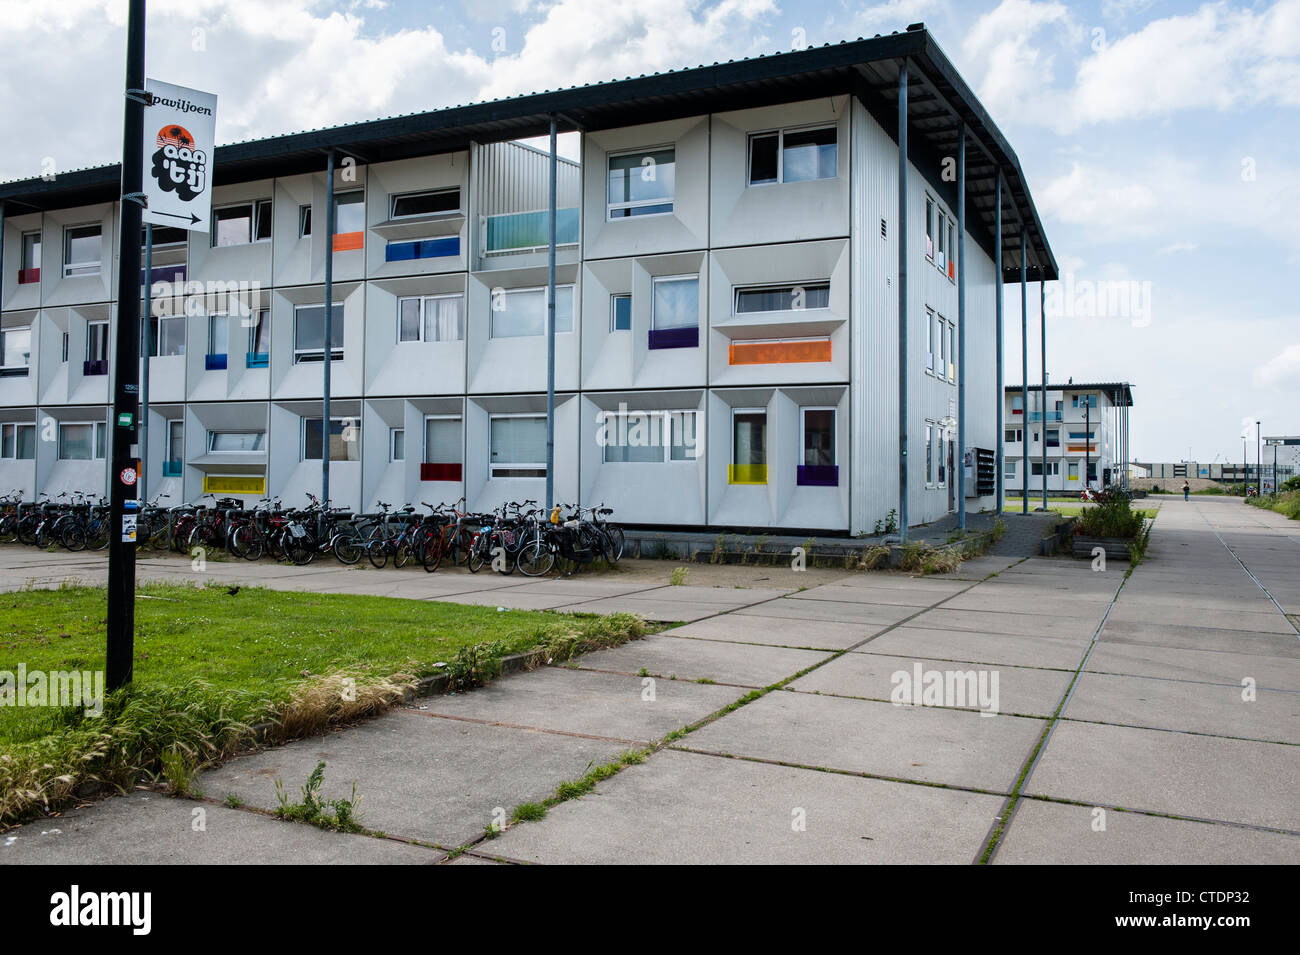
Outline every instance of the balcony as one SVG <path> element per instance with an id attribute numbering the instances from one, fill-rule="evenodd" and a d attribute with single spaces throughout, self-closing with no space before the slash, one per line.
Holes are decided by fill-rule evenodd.
<path id="1" fill-rule="evenodd" d="M 485 254 L 535 251 L 547 248 L 549 243 L 549 211 L 536 211 L 519 213 L 485 216 L 484 249 Z M 558 208 L 556 218 L 556 246 L 577 244 L 579 234 L 579 208 Z"/>
<path id="2" fill-rule="evenodd" d="M 1032 422 L 1059 422 L 1063 420 L 1062 411 L 1031 411 L 1028 420 Z"/>

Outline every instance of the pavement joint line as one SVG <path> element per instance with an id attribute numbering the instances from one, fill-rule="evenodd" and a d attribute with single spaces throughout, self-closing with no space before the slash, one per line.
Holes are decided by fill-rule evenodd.
<path id="1" fill-rule="evenodd" d="M 1241 689 L 1241 683 L 1226 683 L 1209 680 L 1197 680 L 1174 677 L 1167 677 L 1102 670 L 1085 671 L 1090 674 L 1135 679 L 1140 679 L 1205 686 Z M 1260 686 L 1256 685 L 1256 689 L 1277 693 L 1300 694 L 1300 689 Z M 1161 649 L 1184 649 L 1186 648 L 1170 647 L 1160 644 L 1125 644 L 1129 646 L 1140 646 Z M 1205 652 L 1229 652 L 1227 651 L 1201 651 Z M 1271 656 L 1268 654 L 1253 654 L 1261 656 Z"/>
<path id="2" fill-rule="evenodd" d="M 1051 667 L 1022 664 L 995 663 L 988 661 L 982 661 L 936 656 L 922 656 L 877 650 L 871 650 L 872 655 L 900 658 L 900 659 L 969 664 L 979 666 L 1002 666 L 1017 669 L 1024 669 L 1048 672 L 1073 673 L 1073 669 L 1066 667 Z M 999 636 L 1019 636 L 1017 635 L 995 634 Z M 975 633 L 975 631 L 947 631 L 951 632 L 968 632 Z"/>
<path id="3" fill-rule="evenodd" d="M 1231 547 L 1225 542 L 1222 536 L 1205 515 L 1199 506 L 1195 511 L 1242 570 L 1259 588 L 1270 600 L 1286 622 L 1296 634 L 1297 638 L 1300 638 L 1300 629 L 1269 591 Z M 1258 525 L 1270 529 L 1268 525 L 1261 523 Z"/>
<path id="4" fill-rule="evenodd" d="M 499 854 L 489 854 L 484 850 L 476 851 L 469 848 L 453 856 L 449 855 L 435 864 L 441 865 L 450 864 L 458 858 L 465 856 L 501 864 L 521 866 L 534 865 L 538 864 L 527 860 L 522 860 Z"/>
<path id="5" fill-rule="evenodd" d="M 1121 728 L 1130 728 L 1149 731 L 1236 741 L 1254 742 L 1286 746 L 1300 746 L 1300 742 L 1237 736 L 1193 730 L 1178 729 L 1140 724 L 1120 723 L 1102 720 L 1090 720 L 1060 716 L 1061 721 L 1093 725 L 1111 726 Z"/>
<path id="6" fill-rule="evenodd" d="M 1084 808 L 1098 808 L 1121 813 L 1235 828 L 1287 836 L 1300 837 L 1300 830 L 1290 829 L 1209 817 L 1203 817 L 1115 805 L 1109 805 L 1041 794 L 1022 794 L 1021 799 L 1054 804 L 1076 806 Z"/>
<path id="7" fill-rule="evenodd" d="M 1036 744 L 1027 757 L 1003 807 L 986 837 L 974 864 L 991 864 L 1002 841 L 1014 820 L 1020 796 L 1048 745 L 1053 732 L 1072 697 L 1075 689 L 1108 619 L 1126 584 L 1136 568 L 1131 565 L 1129 571 L 1121 579 L 1090 639 L 1069 683 Z"/>
<path id="8" fill-rule="evenodd" d="M 681 678 L 675 678 L 665 674 L 648 671 L 644 673 L 575 665 L 559 664 L 551 666 L 557 669 L 561 669 L 637 678 L 648 677 L 690 685 L 713 685 L 748 690 L 761 689 L 763 684 L 746 684 L 708 678 L 687 679 Z"/>
<path id="9" fill-rule="evenodd" d="M 867 779 L 984 795 L 1007 796 L 1007 792 L 976 787 L 887 775 L 865 771 L 807 764 L 767 757 L 754 756 L 702 749 L 673 743 L 666 745 L 666 749 L 714 758 L 727 759 L 763 765 L 768 765 L 863 779 Z"/>
<path id="10" fill-rule="evenodd" d="M 865 702 L 888 703 L 892 705 L 892 701 L 886 698 L 867 696 L 857 696 L 851 694 L 827 691 L 817 691 L 796 689 L 791 686 L 781 686 L 777 690 L 809 696 Z M 978 714 L 985 712 L 976 707 L 962 707 L 937 704 L 921 704 L 923 709 L 973 713 Z M 1044 720 L 1050 718 L 1043 714 L 1034 714 L 1009 711 L 998 711 L 993 715 L 1039 720 Z"/>
<path id="11" fill-rule="evenodd" d="M 588 740 L 623 744 L 631 746 L 645 746 L 646 740 L 636 740 L 541 727 L 440 713 L 429 712 L 405 706 L 403 709 L 416 715 L 433 719 L 443 719 L 491 727 L 505 728 Z"/>

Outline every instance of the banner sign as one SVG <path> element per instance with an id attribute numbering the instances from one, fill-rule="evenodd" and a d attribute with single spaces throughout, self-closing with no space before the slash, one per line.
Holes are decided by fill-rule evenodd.
<path id="1" fill-rule="evenodd" d="M 215 142 L 216 95 L 149 79 L 146 83 L 146 104 L 144 108 L 143 165 L 143 189 L 147 203 L 142 214 L 143 222 L 201 232 L 210 232 L 212 167 Z"/>

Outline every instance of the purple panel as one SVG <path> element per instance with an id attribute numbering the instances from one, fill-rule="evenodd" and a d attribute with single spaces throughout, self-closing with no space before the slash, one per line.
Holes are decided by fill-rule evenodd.
<path id="1" fill-rule="evenodd" d="M 698 347 L 699 327 L 682 327 L 668 329 L 650 330 L 648 344 L 649 349 L 686 348 Z"/>
<path id="2" fill-rule="evenodd" d="M 806 465 L 797 467 L 797 484 L 801 486 L 838 486 L 838 466 L 811 466 Z"/>

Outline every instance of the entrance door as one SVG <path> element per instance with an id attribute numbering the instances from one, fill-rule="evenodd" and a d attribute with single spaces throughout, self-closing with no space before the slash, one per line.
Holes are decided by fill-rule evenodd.
<path id="1" fill-rule="evenodd" d="M 964 493 L 964 489 L 959 490 L 959 482 L 964 482 L 964 473 L 956 469 L 954 465 L 955 442 L 950 438 L 945 442 L 946 446 L 948 485 L 948 512 L 956 511 L 956 493 Z"/>

